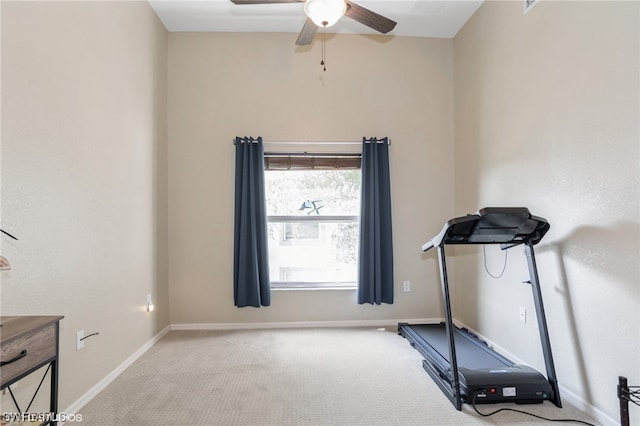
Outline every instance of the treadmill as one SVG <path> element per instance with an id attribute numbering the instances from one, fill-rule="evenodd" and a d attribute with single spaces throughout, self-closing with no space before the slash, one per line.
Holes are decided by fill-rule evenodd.
<path id="1" fill-rule="evenodd" d="M 483 208 L 475 214 L 449 220 L 438 235 L 421 247 L 424 252 L 437 247 L 445 312 L 445 321 L 438 324 L 398 324 L 398 333 L 409 341 L 410 345 L 420 352 L 424 358 L 423 367 L 456 408 L 460 411 L 463 404 L 515 402 L 520 403 L 541 403 L 547 400 L 561 408 L 561 403 L 537 272 L 533 246 L 539 242 L 549 229 L 550 225 L 545 219 L 531 215 L 527 208 L 518 207 L 498 208 Z M 531 284 L 547 376 L 528 366 L 517 364 L 493 350 L 477 336 L 466 329 L 455 326 L 453 322 L 445 256 L 445 244 L 499 244 L 503 250 L 524 244 L 530 277 L 527 283 Z"/>

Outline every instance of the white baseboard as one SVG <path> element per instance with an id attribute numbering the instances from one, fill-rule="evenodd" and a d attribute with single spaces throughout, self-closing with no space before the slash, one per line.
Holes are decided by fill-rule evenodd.
<path id="1" fill-rule="evenodd" d="M 77 400 L 64 410 L 62 412 L 68 415 L 75 414 L 105 388 L 127 368 L 135 362 L 139 358 L 167 333 L 170 331 L 170 326 L 167 326 L 135 352 L 103 379 L 90 389 Z"/>
<path id="2" fill-rule="evenodd" d="M 565 400 L 597 421 L 603 426 L 616 426 L 620 424 L 619 421 L 614 419 L 599 409 L 588 403 L 582 398 L 576 394 L 561 386 L 560 387 L 561 398 Z"/>
<path id="3" fill-rule="evenodd" d="M 357 320 L 335 321 L 314 321 L 292 322 L 263 322 L 241 323 L 193 323 L 171 324 L 171 330 L 231 330 L 264 329 L 300 328 L 363 327 L 395 327 L 400 323 L 428 323 L 439 322 L 441 319 L 390 319 L 388 320 Z"/>

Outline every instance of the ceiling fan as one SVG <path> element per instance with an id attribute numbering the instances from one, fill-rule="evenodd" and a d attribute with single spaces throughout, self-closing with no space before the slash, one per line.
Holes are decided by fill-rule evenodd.
<path id="1" fill-rule="evenodd" d="M 239 5 L 256 4 L 293 3 L 304 3 L 304 7 L 305 13 L 308 17 L 296 41 L 295 45 L 307 45 L 311 43 L 319 27 L 324 28 L 332 26 L 344 15 L 381 33 L 385 34 L 394 29 L 396 22 L 348 0 L 230 0 L 235 4 Z"/>

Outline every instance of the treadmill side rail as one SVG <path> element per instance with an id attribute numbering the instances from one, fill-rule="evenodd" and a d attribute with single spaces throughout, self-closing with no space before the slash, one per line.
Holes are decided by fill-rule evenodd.
<path id="1" fill-rule="evenodd" d="M 558 407 L 562 407 L 555 369 L 545 313 L 538 277 L 533 245 L 530 243 L 526 245 L 526 254 L 530 276 L 530 283 L 532 287 L 533 297 L 537 315 L 538 325 L 548 381 L 552 388 L 553 392 L 552 402 Z"/>
<path id="2" fill-rule="evenodd" d="M 450 371 L 449 371 L 451 387 L 450 392 L 454 406 L 459 412 L 461 409 L 462 399 L 458 369 L 457 359 L 454 334 L 454 327 L 451 307 L 446 265 L 445 248 L 444 244 L 440 244 L 438 248 L 439 263 L 441 271 L 441 285 L 445 308 L 445 325 L 449 349 L 449 355 Z"/>

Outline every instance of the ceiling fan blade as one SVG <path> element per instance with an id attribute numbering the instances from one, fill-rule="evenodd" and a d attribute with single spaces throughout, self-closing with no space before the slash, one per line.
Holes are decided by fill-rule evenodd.
<path id="1" fill-rule="evenodd" d="M 384 34 L 385 34 L 394 29 L 397 23 L 392 20 L 347 0 L 345 0 L 347 8 L 345 15 L 356 21 Z"/>
<path id="2" fill-rule="evenodd" d="M 311 44 L 316 33 L 318 28 L 314 22 L 308 17 L 295 43 L 297 45 L 306 45 Z"/>
<path id="3" fill-rule="evenodd" d="M 259 4 L 264 4 L 285 3 L 295 3 L 304 2 L 304 0 L 231 0 L 231 2 L 238 5 Z"/>

